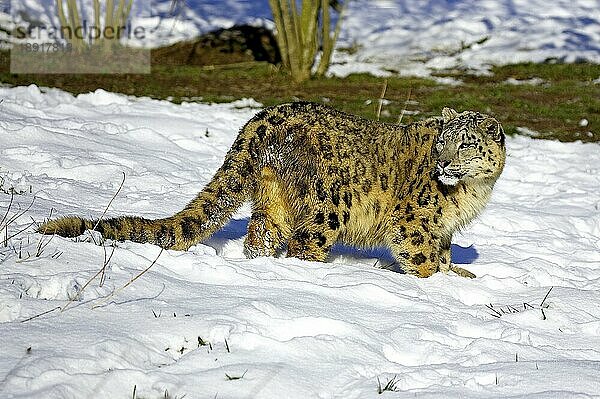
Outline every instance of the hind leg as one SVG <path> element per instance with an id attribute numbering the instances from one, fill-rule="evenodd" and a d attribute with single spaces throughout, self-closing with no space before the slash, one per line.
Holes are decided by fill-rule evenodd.
<path id="1" fill-rule="evenodd" d="M 264 211 L 254 211 L 248 226 L 248 234 L 244 243 L 244 253 L 249 258 L 253 258 L 261 256 L 274 256 L 277 250 L 282 247 L 287 236 L 289 236 L 289 229 L 286 229 L 285 225 L 278 225 L 268 213 Z"/>
<path id="2" fill-rule="evenodd" d="M 338 214 L 334 207 L 323 204 L 307 214 L 303 223 L 296 227 L 288 243 L 288 248 L 287 257 L 295 257 L 304 260 L 325 262 L 331 247 L 335 242 L 339 236 L 340 222 Z"/>
<path id="3" fill-rule="evenodd" d="M 289 221 L 289 213 L 287 208 L 282 185 L 271 168 L 265 167 L 261 172 L 259 185 L 253 197 L 253 211 L 251 219 L 248 226 L 248 234 L 244 243 L 244 252 L 247 257 L 252 258 L 260 256 L 273 256 L 289 237 L 291 233 Z"/>

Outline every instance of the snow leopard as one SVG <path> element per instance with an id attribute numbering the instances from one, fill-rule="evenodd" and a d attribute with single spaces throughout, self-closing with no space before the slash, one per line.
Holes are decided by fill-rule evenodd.
<path id="1" fill-rule="evenodd" d="M 308 261 L 326 261 L 332 245 L 339 242 L 359 247 L 388 247 L 401 271 L 419 277 L 427 277 L 439 271 L 446 273 L 453 271 L 465 277 L 475 277 L 471 272 L 451 264 L 451 242 L 453 234 L 471 222 L 484 208 L 504 167 L 506 155 L 504 130 L 496 118 L 476 111 L 459 112 L 445 107 L 438 116 L 407 124 L 384 123 L 345 113 L 325 105 L 311 102 L 292 102 L 264 108 L 243 126 L 213 178 L 184 209 L 169 217 L 154 219 L 130 216 L 93 220 L 70 216 L 44 222 L 38 229 L 40 233 L 74 237 L 93 227 L 107 239 L 152 243 L 167 249 L 185 250 L 207 238 L 223 226 L 245 201 L 250 201 L 252 210 L 243 252 L 250 258 L 282 254 Z"/>

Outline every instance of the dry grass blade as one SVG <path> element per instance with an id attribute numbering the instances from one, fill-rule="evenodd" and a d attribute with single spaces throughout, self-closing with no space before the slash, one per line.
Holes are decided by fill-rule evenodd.
<path id="1" fill-rule="evenodd" d="M 544 308 L 543 307 L 545 302 L 551 292 L 554 287 L 552 286 L 548 291 L 540 304 L 540 307 Z"/>
<path id="2" fill-rule="evenodd" d="M 116 248 L 113 244 L 112 249 L 112 250 L 109 256 L 107 258 L 107 255 L 106 246 L 103 246 L 104 256 L 104 261 L 103 266 L 101 269 L 101 274 L 99 286 L 101 287 L 104 285 L 105 277 L 105 271 L 107 267 L 111 260 Z"/>
<path id="3" fill-rule="evenodd" d="M 548 305 L 544 306 L 545 303 L 553 288 L 554 288 L 552 285 L 548 291 L 540 304 L 540 308 L 542 317 L 542 320 L 546 320 L 547 318 L 547 317 L 544 310 L 546 308 L 548 308 Z"/>
<path id="4" fill-rule="evenodd" d="M 130 280 L 124 285 L 115 291 L 105 298 L 99 303 L 93 306 L 92 309 L 98 308 L 106 303 L 113 297 L 122 291 L 130 285 L 136 280 L 144 274 L 151 268 L 155 265 L 165 248 L 161 248 L 160 252 L 150 265 Z M 100 274 L 102 270 L 97 273 Z"/>
<path id="5" fill-rule="evenodd" d="M 46 247 L 47 246 L 48 246 L 54 237 L 54 235 L 49 236 L 48 240 L 44 240 L 45 235 L 41 235 L 36 248 L 36 252 L 35 257 L 40 257 L 44 251 Z"/>
<path id="6" fill-rule="evenodd" d="M 32 259 L 28 252 L 28 256 L 24 258 L 20 255 L 18 260 L 15 262 L 22 263 L 33 260 L 41 258 L 42 254 L 44 253 L 45 249 L 51 242 L 54 237 L 54 235 L 47 236 L 42 233 L 36 247 L 36 251 Z M 60 255 L 57 256 L 57 253 L 63 254 L 61 251 L 56 251 L 51 257 L 57 259 Z M 25 228 L 20 231 L 23 231 L 37 222 L 33 221 Z"/>
<path id="7" fill-rule="evenodd" d="M 395 376 L 393 377 L 387 381 L 386 385 L 382 387 L 379 377 L 377 377 L 378 385 L 378 394 L 381 394 L 386 391 L 395 392 L 399 391 L 397 386 L 398 382 L 397 375 L 393 375 Z"/>
<path id="8" fill-rule="evenodd" d="M 12 207 L 13 203 L 14 194 L 11 192 L 11 198 L 7 209 L 0 223 L 0 230 L 5 230 L 5 236 L 2 242 L 5 247 L 7 247 L 9 240 L 31 227 L 35 222 L 30 223 L 20 230 L 13 234 L 9 236 L 8 231 L 9 226 L 19 218 L 29 211 L 36 199 L 35 195 L 30 204 L 23 210 L 17 212 L 12 216 L 8 216 Z"/>
<path id="9" fill-rule="evenodd" d="M 52 312 L 61 308 L 58 305 L 57 307 L 33 316 L 23 320 L 21 320 L 21 323 L 27 322 L 36 318 L 40 317 L 44 315 Z"/>
<path id="10" fill-rule="evenodd" d="M 412 88 L 410 88 L 408 93 L 407 98 L 402 109 L 401 114 L 397 122 L 399 124 L 400 124 L 406 112 L 406 108 L 411 98 L 412 92 Z"/>
<path id="11" fill-rule="evenodd" d="M 119 193 L 121 190 L 124 184 L 126 178 L 126 174 L 123 172 L 123 178 L 121 184 L 120 184 L 118 189 L 113 196 L 107 205 L 99 219 L 97 221 L 92 230 L 94 230 L 94 232 L 105 215 L 113 201 Z"/>
<path id="12" fill-rule="evenodd" d="M 492 304 L 486 304 L 485 306 L 494 313 L 491 314 L 491 315 L 498 318 L 502 316 L 502 313 L 496 309 L 494 308 Z"/>
<path id="13" fill-rule="evenodd" d="M 382 91 L 380 95 L 378 103 L 378 107 L 376 115 L 376 119 L 379 120 L 380 118 L 381 112 L 385 94 L 386 94 L 388 83 L 387 78 L 384 82 L 384 87 L 383 85 Z"/>
<path id="14" fill-rule="evenodd" d="M 103 266 L 96 274 L 92 276 L 76 294 L 76 295 L 72 298 L 61 308 L 61 312 L 64 312 L 71 303 L 78 299 L 83 292 L 91 282 L 92 281 L 99 275 L 103 272 L 104 268 Z"/>
<path id="15" fill-rule="evenodd" d="M 492 312 L 490 315 L 496 318 L 499 318 L 505 315 L 513 314 L 518 313 L 529 310 L 536 309 L 540 310 L 542 314 L 542 319 L 546 320 L 544 309 L 548 308 L 548 305 L 545 304 L 547 299 L 554 287 L 551 287 L 548 291 L 539 305 L 533 304 L 526 302 L 521 303 L 523 304 L 513 305 L 509 304 L 505 305 L 500 305 L 486 304 L 485 307 Z"/>
<path id="16" fill-rule="evenodd" d="M 5 222 L 5 226 L 7 226 L 11 224 L 30 210 L 36 199 L 35 195 L 30 204 L 23 210 L 16 213 Z M 12 203 L 12 195 L 11 197 L 11 205 Z"/>
<path id="17" fill-rule="evenodd" d="M 5 213 L 0 221 L 0 226 L 2 226 L 8 215 L 11 209 L 13 203 L 14 197 L 14 192 L 11 192 L 10 201 Z"/>
<path id="18" fill-rule="evenodd" d="M 243 379 L 246 374 L 248 370 L 245 370 L 243 374 L 240 376 L 231 376 L 226 373 L 225 372 L 226 379 L 230 381 Z"/>
<path id="19" fill-rule="evenodd" d="M 30 223 L 20 230 L 9 236 L 10 235 L 6 234 L 4 239 L 3 240 L 4 246 L 7 246 L 9 240 L 10 240 L 26 230 L 35 224 L 35 222 L 32 222 Z M 7 226 L 6 224 L 5 229 L 8 229 L 8 225 Z"/>

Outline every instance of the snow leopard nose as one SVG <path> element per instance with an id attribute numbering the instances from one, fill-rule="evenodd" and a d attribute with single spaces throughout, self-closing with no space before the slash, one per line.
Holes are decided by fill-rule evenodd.
<path id="1" fill-rule="evenodd" d="M 450 161 L 448 160 L 439 160 L 437 164 L 438 164 L 438 168 L 443 169 L 445 169 L 450 163 Z"/>
<path id="2" fill-rule="evenodd" d="M 444 160 L 438 160 L 436 164 L 436 168 L 432 172 L 434 177 L 442 176 L 445 172 L 445 168 L 450 164 L 450 161 Z"/>

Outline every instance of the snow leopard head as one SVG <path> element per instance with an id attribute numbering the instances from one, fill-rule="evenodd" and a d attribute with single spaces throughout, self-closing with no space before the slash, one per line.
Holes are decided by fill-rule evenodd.
<path id="1" fill-rule="evenodd" d="M 505 161 L 505 136 L 501 124 L 494 118 L 478 112 L 466 111 L 460 113 L 450 108 L 444 108 L 442 112 L 443 125 L 442 130 L 435 143 L 434 154 L 436 161 L 434 176 L 444 185 L 454 186 L 462 181 L 468 183 L 475 180 L 497 179 L 503 169 Z"/>

